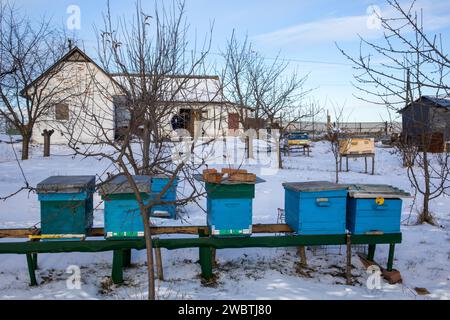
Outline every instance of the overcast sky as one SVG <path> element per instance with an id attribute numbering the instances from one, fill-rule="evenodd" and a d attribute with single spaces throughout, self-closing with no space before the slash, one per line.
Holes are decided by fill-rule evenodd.
<path id="1" fill-rule="evenodd" d="M 382 32 L 371 24 L 371 5 L 379 7 L 383 15 L 389 14 L 390 10 L 384 1 L 349 0 L 345 1 L 307 0 L 186 0 L 187 14 L 192 39 L 205 35 L 214 22 L 213 44 L 212 53 L 220 52 L 234 28 L 241 39 L 247 34 L 262 55 L 269 59 L 273 58 L 279 53 L 283 58 L 291 60 L 291 65 L 305 75 L 309 74 L 307 86 L 314 91 L 310 94 L 329 109 L 333 103 L 339 105 L 345 104 L 350 121 L 379 121 L 387 119 L 387 113 L 383 107 L 367 104 L 353 97 L 356 92 L 352 85 L 354 71 L 349 63 L 337 50 L 335 42 L 350 53 L 359 54 L 359 41 L 358 34 L 375 41 L 382 37 Z M 106 6 L 106 1 L 98 0 L 16 0 L 15 3 L 29 15 L 37 19 L 44 14 L 51 17 L 56 25 L 65 24 L 70 14 L 66 11 L 70 5 L 79 6 L 81 13 L 81 28 L 76 33 L 78 38 L 82 40 L 86 50 L 95 60 L 95 40 L 94 25 L 101 26 L 102 16 Z M 450 32 L 450 0 L 419 0 L 416 6 L 423 9 L 426 30 L 431 33 L 443 34 L 444 43 L 448 43 Z M 112 14 L 119 16 L 131 16 L 134 12 L 134 0 L 111 0 Z M 155 1 L 146 1 L 142 4 L 149 13 L 152 9 Z M 211 59 L 220 58 L 212 54 Z"/>

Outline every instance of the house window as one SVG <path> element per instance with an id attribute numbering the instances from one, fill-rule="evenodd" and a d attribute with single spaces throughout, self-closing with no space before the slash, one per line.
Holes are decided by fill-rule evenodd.
<path id="1" fill-rule="evenodd" d="M 59 104 L 55 105 L 55 119 L 61 121 L 68 121 L 69 119 L 69 106 L 66 104 Z"/>

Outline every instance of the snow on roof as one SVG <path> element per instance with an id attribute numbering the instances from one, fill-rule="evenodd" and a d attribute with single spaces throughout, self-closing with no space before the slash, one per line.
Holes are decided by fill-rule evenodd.
<path id="1" fill-rule="evenodd" d="M 431 96 L 424 96 L 424 97 L 437 105 L 445 108 L 450 109 L 450 97 L 445 96 L 441 97 Z"/>
<path id="2" fill-rule="evenodd" d="M 223 94 L 221 88 L 219 77 L 215 76 L 168 76 L 166 80 L 162 80 L 159 85 L 162 91 L 161 95 L 163 96 L 165 101 L 188 102 L 215 103 L 220 103 L 224 102 Z M 139 75 L 112 74 L 112 77 L 125 89 L 130 88 L 133 86 L 140 87 Z"/>

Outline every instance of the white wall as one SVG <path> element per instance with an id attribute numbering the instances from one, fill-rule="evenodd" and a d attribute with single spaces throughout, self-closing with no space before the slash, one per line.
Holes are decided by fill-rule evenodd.
<path id="1" fill-rule="evenodd" d="M 47 88 L 57 88 L 61 92 L 52 97 L 52 101 L 47 102 L 51 105 L 47 114 L 41 118 L 34 128 L 33 135 L 33 142 L 38 143 L 43 143 L 42 133 L 44 129 L 56 131 L 51 138 L 51 144 L 66 144 L 77 141 L 81 143 L 95 143 L 105 139 L 114 139 L 114 110 L 112 96 L 119 93 L 119 91 L 107 75 L 102 72 L 92 64 L 87 62 L 71 62 L 65 64 L 58 73 L 57 76 L 53 76 Z M 69 121 L 59 121 L 55 120 L 55 114 L 53 102 L 62 100 L 69 105 Z"/>

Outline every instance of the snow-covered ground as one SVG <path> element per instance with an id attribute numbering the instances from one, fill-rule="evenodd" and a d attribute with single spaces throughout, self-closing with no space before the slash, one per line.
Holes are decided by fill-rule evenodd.
<path id="1" fill-rule="evenodd" d="M 344 271 L 345 265 L 345 247 L 309 248 L 307 252 L 309 268 L 298 270 L 296 248 L 260 249 L 229 249 L 217 251 L 217 283 L 203 285 L 199 277 L 198 250 L 190 249 L 162 251 L 165 281 L 158 282 L 158 298 L 163 299 L 450 299 L 450 198 L 443 196 L 433 202 L 432 209 L 440 226 L 414 225 L 416 208 L 411 208 L 412 200 L 405 200 L 403 210 L 403 243 L 397 246 L 394 267 L 402 272 L 403 284 L 390 285 L 383 281 L 381 290 L 369 290 L 366 285 L 367 274 L 356 255 L 352 256 L 354 286 L 345 285 Z M 42 284 L 35 288 L 30 288 L 25 255 L 0 255 L 0 299 L 146 299 L 146 279 L 145 252 L 133 251 L 133 266 L 125 271 L 125 284 L 121 286 L 110 285 L 112 253 L 86 253 L 40 254 L 39 260 L 38 281 Z M 284 208 L 283 182 L 318 180 L 334 180 L 334 160 L 325 143 L 319 142 L 314 144 L 311 157 L 293 155 L 284 161 L 285 169 L 263 177 L 267 182 L 257 185 L 253 223 L 276 223 L 278 218 L 277 208 Z M 69 150 L 60 146 L 52 147 L 53 157 L 42 159 L 42 148 L 35 145 L 32 149 L 32 159 L 21 163 L 25 176 L 31 186 L 52 175 L 104 174 L 112 170 L 108 162 L 72 157 Z M 366 183 L 389 184 L 411 192 L 411 187 L 398 158 L 392 154 L 392 149 L 377 147 L 376 176 L 363 174 L 364 160 L 350 161 L 351 172 L 341 174 L 342 183 Z M 39 225 L 39 203 L 35 194 L 24 192 L 0 204 L 0 228 L 15 228 Z M 24 179 L 15 159 L 12 146 L 20 157 L 20 144 L 8 144 L 0 141 L 0 196 L 4 196 L 23 186 Z M 155 221 L 161 224 L 177 224 L 204 225 L 206 221 L 205 213 L 195 205 L 189 205 L 183 209 L 182 219 L 175 222 Z M 82 290 L 68 290 L 66 284 L 69 274 L 65 271 L 69 265 L 81 266 Z M 103 226 L 103 208 L 100 198 L 96 196 L 95 226 Z M 377 246 L 376 261 L 385 266 L 387 259 L 387 246 Z M 425 288 L 432 294 L 420 297 L 413 289 L 417 287 Z M 259 173 L 257 166 L 247 166 L 249 170 Z"/>

